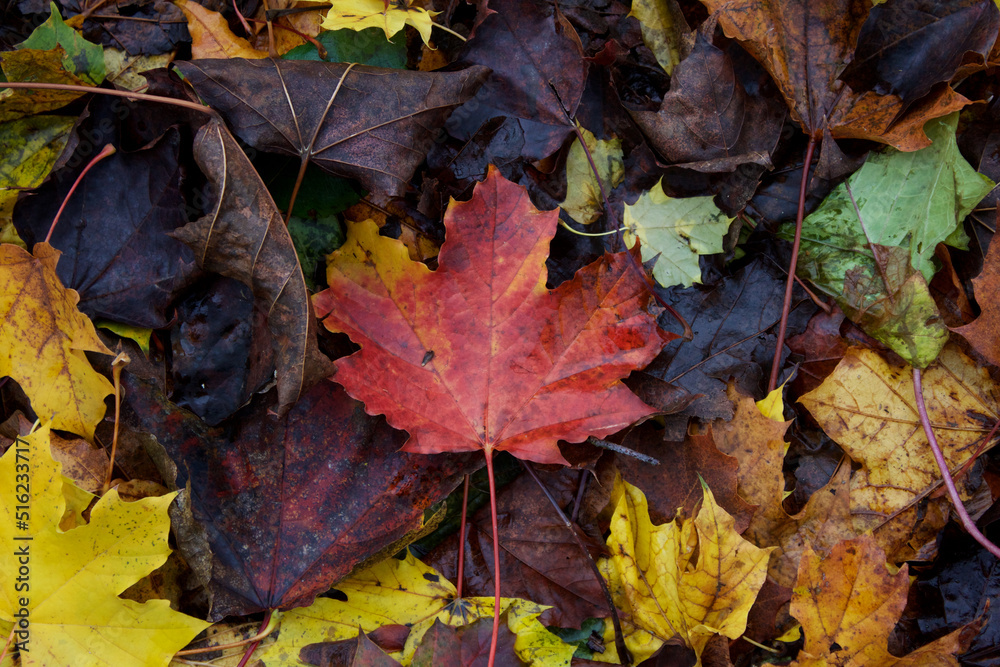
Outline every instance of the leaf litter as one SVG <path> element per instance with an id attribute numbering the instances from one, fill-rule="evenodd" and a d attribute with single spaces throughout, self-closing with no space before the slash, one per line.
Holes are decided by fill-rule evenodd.
<path id="1" fill-rule="evenodd" d="M 8 515 L 0 590 L 1 665 L 82 664 L 81 645 L 95 664 L 480 664 L 917 665 L 991 664 L 997 577 L 987 537 L 996 538 L 996 341 L 990 136 L 1000 11 L 992 1 L 826 0 L 580 3 L 337 2 L 335 8 L 288 2 L 64 3 L 14 5 L 1 27 L 0 236 L 4 243 L 0 395 L 5 504 Z M 19 600 L 13 546 L 25 532 L 33 536 L 31 597 Z M 490 473 L 472 495 L 492 499 L 464 512 L 463 477 L 484 463 Z M 953 501 L 980 524 L 955 523 Z M 17 633 L 28 614 L 30 648 Z M 525 476 L 511 455 L 534 463 Z"/>

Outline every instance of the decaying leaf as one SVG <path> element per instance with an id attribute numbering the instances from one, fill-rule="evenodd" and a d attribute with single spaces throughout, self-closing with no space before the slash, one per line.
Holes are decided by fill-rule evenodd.
<path id="1" fill-rule="evenodd" d="M 845 185 L 839 185 L 803 223 L 798 269 L 817 289 L 835 298 L 847 314 L 871 335 L 920 368 L 930 363 L 947 340 L 947 331 L 926 285 L 935 272 L 931 260 L 938 242 L 963 247 L 966 239 L 959 223 L 992 188 L 992 181 L 972 169 L 960 154 L 954 138 L 957 115 L 929 123 L 926 129 L 935 142 L 928 148 L 910 154 L 892 150 L 870 156 L 862 168 L 848 179 L 850 195 Z M 792 233 L 790 224 L 781 231 L 786 238 Z M 860 221 L 851 199 L 852 194 L 860 212 Z"/>
<path id="2" fill-rule="evenodd" d="M 201 267 L 240 281 L 250 287 L 267 318 L 275 358 L 280 409 L 287 409 L 308 388 L 331 373 L 329 359 L 319 351 L 316 339 L 316 328 L 307 288 L 293 243 L 274 203 L 250 162 L 229 131 L 216 119 L 203 125 L 195 138 L 194 157 L 212 185 L 214 202 L 209 214 L 175 231 L 174 235 L 192 248 Z"/>
<path id="3" fill-rule="evenodd" d="M 618 606 L 625 612 L 624 622 L 647 633 L 657 640 L 650 644 L 648 639 L 626 637 L 626 643 L 637 660 L 649 655 L 649 648 L 655 649 L 664 641 L 677 636 L 698 655 L 697 666 L 701 666 L 701 655 L 712 635 L 720 634 L 735 640 L 745 631 L 747 615 L 766 577 L 770 549 L 759 549 L 743 539 L 733 529 L 733 518 L 716 505 L 711 491 L 704 485 L 704 502 L 696 517 L 655 526 L 650 522 L 644 494 L 628 484 L 616 485 L 615 494 L 618 499 L 607 542 L 613 556 L 601 561 Z M 613 642 L 601 659 L 610 658 Z"/>
<path id="4" fill-rule="evenodd" d="M 640 23 L 643 41 L 654 54 L 659 64 L 669 75 L 673 75 L 673 70 L 683 59 L 685 48 L 685 40 L 689 37 L 690 29 L 676 0 L 635 0 L 632 4 L 629 16 L 635 17 Z"/>
<path id="5" fill-rule="evenodd" d="M 171 610 L 167 600 L 152 600 L 142 604 L 117 597 L 122 591 L 164 563 L 170 551 L 167 542 L 170 523 L 166 511 L 174 495 L 125 503 L 113 488 L 93 507 L 89 523 L 62 533 L 58 525 L 66 505 L 62 496 L 60 466 L 50 457 L 47 425 L 9 448 L 0 461 L 4 477 L 0 485 L 2 524 L 0 528 L 0 568 L 7 580 L 0 591 L 0 629 L 6 636 L 22 617 L 30 620 L 30 630 L 18 639 L 29 641 L 20 654 L 20 664 L 26 667 L 61 664 L 115 665 L 141 667 L 167 666 L 175 652 L 210 624 Z M 15 509 L 19 502 L 15 488 L 15 465 L 19 450 L 21 458 L 31 461 L 28 484 L 32 495 L 29 529 L 15 532 Z M 18 595 L 10 578 L 20 568 L 18 550 L 29 555 L 30 594 Z M 30 536 L 30 542 L 16 540 Z"/>
<path id="6" fill-rule="evenodd" d="M 68 84 L 79 86 L 86 86 L 87 82 L 64 69 L 63 60 L 64 52 L 61 46 L 50 50 L 25 49 L 0 53 L 0 68 L 6 81 Z M 32 89 L 19 89 L 5 88 L 0 91 L 0 122 L 5 122 L 61 108 L 85 94 L 74 91 Z"/>
<path id="7" fill-rule="evenodd" d="M 701 281 L 701 271 L 698 261 L 698 255 L 723 252 L 722 241 L 733 219 L 725 215 L 713 202 L 713 197 L 670 198 L 663 190 L 662 183 L 658 183 L 634 204 L 625 206 L 624 223 L 627 229 L 625 240 L 631 247 L 636 236 L 641 240 L 641 252 L 644 263 L 654 259 L 653 275 L 657 282 L 664 287 L 679 285 L 686 287 Z"/>
<path id="8" fill-rule="evenodd" d="M 975 321 L 953 330 L 967 339 L 974 349 L 991 363 L 1000 366 L 1000 301 L 995 297 L 1000 291 L 1000 243 L 991 243 L 980 275 L 972 280 L 977 301 L 981 309 L 981 314 Z"/>
<path id="9" fill-rule="evenodd" d="M 456 72 L 419 72 L 334 63 L 288 60 L 208 60 L 174 63 L 206 102 L 222 112 L 237 136 L 259 150 L 307 159 L 333 174 L 358 179 L 364 188 L 392 195 L 402 194 L 414 170 L 423 160 L 433 141 L 435 128 L 442 126 L 452 109 L 472 97 L 488 72 L 482 67 L 472 67 Z"/>
<path id="10" fill-rule="evenodd" d="M 91 441 L 97 423 L 103 418 L 105 410 L 104 397 L 113 392 L 111 383 L 93 370 L 85 355 L 85 351 L 112 354 L 97 336 L 93 323 L 76 309 L 79 297 L 75 291 L 64 288 L 56 274 L 56 266 L 60 253 L 46 243 L 35 244 L 33 255 L 14 245 L 0 245 L 0 321 L 2 325 L 0 336 L 0 375 L 7 375 L 16 380 L 28 396 L 37 415 L 55 428 L 82 435 Z"/>
<path id="11" fill-rule="evenodd" d="M 50 2 L 50 17 L 35 29 L 27 39 L 19 45 L 19 49 L 31 49 L 46 51 L 61 47 L 63 54 L 62 64 L 66 71 L 76 75 L 90 85 L 99 86 L 105 78 L 105 66 L 102 47 L 86 40 L 79 33 L 68 26 L 62 19 L 58 5 L 54 2 Z"/>
<path id="12" fill-rule="evenodd" d="M 772 168 L 770 154 L 775 148 L 787 113 L 783 105 L 765 96 L 750 96 L 734 70 L 733 62 L 727 53 L 712 44 L 699 33 L 691 54 L 679 64 L 671 82 L 670 91 L 665 95 L 658 111 L 628 110 L 657 150 L 670 162 L 689 169 L 711 173 L 730 172 L 745 164 L 756 164 L 763 168 Z"/>
<path id="13" fill-rule="evenodd" d="M 371 27 L 384 29 L 386 39 L 390 39 L 408 24 L 417 29 L 424 43 L 429 46 L 433 22 L 432 18 L 439 12 L 431 12 L 411 4 L 411 0 L 404 0 L 389 3 L 384 0 L 343 0 L 336 3 L 327 14 L 323 22 L 323 28 L 330 30 L 348 29 L 359 31 Z"/>
<path id="14" fill-rule="evenodd" d="M 904 365 L 890 363 L 871 350 L 853 347 L 822 385 L 799 399 L 823 428 L 863 468 L 856 472 L 851 484 L 851 507 L 857 531 L 871 530 L 893 558 L 912 553 L 923 544 L 914 542 L 920 534 L 932 537 L 947 519 L 947 499 L 927 499 L 928 505 L 917 507 L 941 479 L 916 411 L 911 369 Z M 950 469 L 955 472 L 975 454 L 981 441 L 999 417 L 1000 391 L 984 369 L 956 348 L 949 345 L 924 373 L 925 395 L 929 418 Z M 898 551 L 908 544 L 911 551 Z"/>
<path id="15" fill-rule="evenodd" d="M 327 272 L 330 288 L 315 297 L 316 310 L 328 329 L 346 333 L 363 349 L 336 362 L 337 380 L 372 413 L 384 413 L 389 423 L 412 434 L 405 449 L 413 452 L 508 451 L 521 458 L 548 463 L 566 463 L 556 444 L 559 439 L 576 442 L 609 434 L 653 412 L 621 383 L 620 378 L 649 362 L 671 336 L 661 331 L 646 310 L 649 295 L 624 254 L 606 255 L 554 290 L 546 290 L 545 261 L 557 222 L 557 211 L 537 212 L 524 189 L 506 180 L 492 166 L 487 180 L 477 185 L 470 202 L 452 202 L 444 219 L 448 235 L 435 272 L 409 259 L 402 243 L 378 235 L 374 221 L 351 226 L 346 244 L 336 252 Z"/>
<path id="16" fill-rule="evenodd" d="M 365 560 L 373 558 L 422 528 L 424 511 L 457 486 L 464 474 L 480 465 L 478 457 L 427 457 L 399 452 L 405 435 L 388 427 L 382 419 L 370 417 L 337 386 L 325 381 L 312 388 L 279 420 L 267 415 L 273 404 L 258 398 L 244 413 L 244 418 L 229 432 L 209 429 L 198 419 L 164 400 L 152 387 L 126 375 L 126 387 L 142 428 L 152 433 L 178 465 L 177 486 L 191 485 L 193 517 L 205 527 L 212 552 L 212 619 L 281 607 L 287 608 L 310 603 L 314 597 Z"/>
<path id="17" fill-rule="evenodd" d="M 888 650 L 889 637 L 906 604 L 909 585 L 907 566 L 903 566 L 893 575 L 886 565 L 886 555 L 871 536 L 863 536 L 837 545 L 825 560 L 808 549 L 802 559 L 791 603 L 791 614 L 802 623 L 806 641 L 793 667 L 958 667 L 956 656 L 964 644 L 960 629 L 901 658 L 891 655 Z"/>
<path id="18" fill-rule="evenodd" d="M 590 224 L 599 218 L 605 207 L 600 186 L 584 150 L 578 140 L 571 145 L 566 164 L 567 194 L 560 207 L 575 220 L 583 224 Z M 624 180 L 624 168 L 621 141 L 615 137 L 605 140 L 598 140 L 588 129 L 580 127 L 580 131 L 584 138 L 600 177 L 600 181 L 606 195 Z"/>

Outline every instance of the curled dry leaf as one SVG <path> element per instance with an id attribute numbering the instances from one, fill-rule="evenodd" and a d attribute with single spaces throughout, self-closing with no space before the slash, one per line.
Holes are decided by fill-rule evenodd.
<path id="1" fill-rule="evenodd" d="M 982 309 L 979 317 L 969 324 L 953 329 L 967 339 L 974 349 L 992 364 L 1000 366 L 1000 301 L 995 297 L 1000 291 L 1000 243 L 991 243 L 980 275 L 972 280 L 978 303 Z"/>
<path id="2" fill-rule="evenodd" d="M 112 355 L 111 351 L 99 340 L 92 322 L 78 310 L 79 294 L 63 286 L 55 272 L 60 252 L 43 242 L 35 245 L 33 255 L 14 245 L 0 245 L 0 331 L 0 374 L 16 380 L 27 395 L 36 414 L 54 428 L 72 432 L 92 440 L 95 427 L 105 414 L 104 398 L 113 392 L 112 384 L 92 368 L 85 355 L 86 351 Z"/>
<path id="3" fill-rule="evenodd" d="M 267 314 L 267 324 L 271 334 L 277 372 L 279 408 L 286 409 L 314 383 L 330 374 L 330 361 L 318 350 L 315 324 L 307 288 L 292 240 L 270 195 L 243 151 L 229 132 L 216 118 L 203 125 L 195 138 L 194 157 L 213 186 L 211 213 L 177 230 L 174 235 L 192 248 L 201 267 L 239 281 L 249 286 L 262 311 Z"/>
<path id="4" fill-rule="evenodd" d="M 315 296 L 316 309 L 328 329 L 346 333 L 363 349 L 336 362 L 337 380 L 372 413 L 385 414 L 389 423 L 412 434 L 404 449 L 415 452 L 508 451 L 520 458 L 546 463 L 566 463 L 556 444 L 559 439 L 576 442 L 614 432 L 654 412 L 620 382 L 632 370 L 646 365 L 672 336 L 662 331 L 646 309 L 650 296 L 624 253 L 603 256 L 551 292 L 546 287 L 546 262 L 559 211 L 541 212 L 533 207 L 524 188 L 505 180 L 493 166 L 485 182 L 476 185 L 471 201 L 451 203 L 444 219 L 447 235 L 436 272 L 408 258 L 404 244 L 378 235 L 374 221 L 351 226 L 346 244 L 334 254 L 328 268 L 329 289 Z"/>
<path id="5" fill-rule="evenodd" d="M 416 167 L 423 161 L 436 133 L 453 109 L 473 96 L 488 72 L 484 67 L 472 67 L 456 72 L 419 72 L 310 61 L 232 59 L 174 63 L 201 97 L 227 119 L 237 136 L 258 150 L 303 158 L 336 175 L 357 179 L 366 190 L 401 196 Z"/>
<path id="6" fill-rule="evenodd" d="M 175 4 L 183 11 L 192 40 L 191 57 L 196 60 L 216 58 L 234 58 L 259 59 L 268 57 L 268 52 L 255 49 L 244 39 L 233 34 L 225 18 L 219 13 L 206 8 L 191 0 L 175 0 Z"/>
<path id="7" fill-rule="evenodd" d="M 918 501 L 925 499 L 941 480 L 939 472 L 918 417 L 910 367 L 888 362 L 870 349 L 852 348 L 822 385 L 799 399 L 823 428 L 863 468 L 855 473 L 851 486 L 851 507 L 857 532 L 872 530 L 893 559 L 903 560 L 915 552 L 943 526 L 949 513 L 946 498 L 929 499 L 929 506 L 917 508 Z M 923 375 L 929 418 L 950 469 L 954 472 L 967 463 L 999 417 L 1000 390 L 982 367 L 953 346 L 948 346 Z"/>

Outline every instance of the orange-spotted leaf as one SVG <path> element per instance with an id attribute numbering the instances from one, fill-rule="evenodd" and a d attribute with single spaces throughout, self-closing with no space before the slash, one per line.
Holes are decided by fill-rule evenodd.
<path id="1" fill-rule="evenodd" d="M 446 236 L 436 272 L 409 258 L 404 244 L 380 235 L 373 221 L 351 226 L 346 244 L 332 256 L 328 269 L 329 289 L 315 297 L 315 308 L 329 330 L 347 333 L 363 349 L 337 362 L 336 379 L 372 413 L 384 413 L 390 424 L 412 434 L 405 450 L 418 452 L 506 450 L 521 458 L 548 463 L 565 463 L 556 443 L 559 439 L 575 442 L 612 433 L 654 412 L 619 381 L 633 370 L 647 365 L 672 336 L 658 329 L 655 317 L 647 312 L 648 293 L 625 253 L 604 256 L 553 291 L 547 290 L 545 262 L 558 220 L 558 211 L 540 212 L 533 207 L 524 188 L 506 180 L 492 167 L 486 180 L 476 186 L 471 201 L 451 203 L 444 219 Z"/>

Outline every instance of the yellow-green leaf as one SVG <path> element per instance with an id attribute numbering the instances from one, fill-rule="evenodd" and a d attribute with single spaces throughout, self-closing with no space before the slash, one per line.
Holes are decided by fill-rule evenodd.
<path id="1" fill-rule="evenodd" d="M 639 236 L 643 263 L 654 259 L 653 276 L 663 288 L 675 285 L 689 286 L 702 280 L 698 256 L 723 252 L 723 240 L 733 219 L 727 216 L 715 206 L 711 197 L 671 198 L 663 191 L 662 182 L 643 194 L 633 206 L 625 205 L 624 222 L 627 229 L 625 239 L 629 247 L 634 246 L 634 236 Z"/>
<path id="2" fill-rule="evenodd" d="M 683 45 L 685 36 L 691 32 L 676 0 L 633 0 L 630 15 L 639 21 L 644 43 L 653 53 L 660 65 L 668 74 L 672 75 L 673 69 L 683 58 Z"/>
<path id="3" fill-rule="evenodd" d="M 574 141 L 570 148 L 566 163 L 567 186 L 567 195 L 560 207 L 575 220 L 582 224 L 590 224 L 599 218 L 604 208 L 603 198 L 599 184 L 582 145 L 578 141 Z M 620 139 L 599 140 L 585 128 L 579 127 L 593 159 L 603 185 L 605 193 L 609 193 L 624 180 L 624 165 Z"/>

